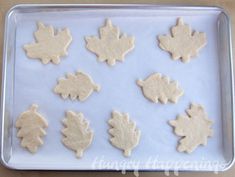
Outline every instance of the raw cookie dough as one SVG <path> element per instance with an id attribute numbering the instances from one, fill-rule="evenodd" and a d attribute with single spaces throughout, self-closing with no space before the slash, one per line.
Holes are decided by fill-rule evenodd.
<path id="1" fill-rule="evenodd" d="M 85 38 L 87 45 L 86 44 L 87 49 L 94 53 L 98 56 L 98 60 L 102 62 L 107 60 L 108 65 L 115 65 L 116 61 L 116 60 L 123 61 L 126 54 L 134 48 L 134 44 L 135 40 L 134 37 L 128 37 L 124 34 L 120 36 L 120 30 L 115 26 L 113 26 L 111 20 L 107 19 L 106 22 L 105 26 L 100 28 L 100 38 L 99 38 L 95 36 L 90 36 Z"/>
<path id="2" fill-rule="evenodd" d="M 143 81 L 141 80 L 137 80 L 137 85 L 139 85 L 142 89 L 144 96 L 151 101 L 157 103 L 159 101 L 164 104 L 165 104 L 169 101 L 175 103 L 178 101 L 179 97 L 183 95 L 183 91 L 182 89 L 178 87 L 178 83 L 175 81 L 170 81 L 169 77 L 163 76 L 159 73 L 155 73 L 151 75 L 148 78 Z"/>
<path id="3" fill-rule="evenodd" d="M 30 44 L 24 45 L 24 48 L 28 57 L 31 58 L 36 59 L 40 59 L 44 65 L 51 61 L 55 64 L 59 64 L 60 62 L 60 57 L 68 55 L 67 54 L 67 49 L 70 44 L 72 40 L 72 37 L 70 33 L 69 29 L 65 28 L 64 30 L 59 30 L 57 34 L 55 34 L 54 29 L 52 26 L 45 26 L 43 23 L 39 22 L 38 25 L 38 30 L 34 33 L 36 41 L 36 43 L 32 43 Z"/>
<path id="4" fill-rule="evenodd" d="M 36 153 L 37 150 L 39 146 L 43 145 L 43 142 L 42 137 L 46 135 L 46 131 L 44 129 L 48 127 L 48 124 L 45 118 L 37 112 L 38 105 L 33 104 L 28 111 L 23 112 L 19 117 L 16 122 L 16 126 L 18 129 L 17 137 L 21 138 L 21 146 L 28 149 L 31 153 Z"/>
<path id="5" fill-rule="evenodd" d="M 63 135 L 65 136 L 62 140 L 63 144 L 67 147 L 77 152 L 76 153 L 77 158 L 81 158 L 83 155 L 84 150 L 89 147 L 92 141 L 93 137 L 93 133 L 89 127 L 89 123 L 88 122 L 84 117 L 82 113 L 76 113 L 72 111 L 67 111 L 66 117 L 63 121 L 63 123 L 65 127 L 62 131 Z"/>
<path id="6" fill-rule="evenodd" d="M 180 141 L 177 150 L 180 152 L 186 151 L 184 152 L 190 153 L 194 151 L 199 145 L 206 145 L 207 143 L 207 138 L 212 136 L 213 132 L 211 128 L 210 128 L 212 124 L 212 121 L 208 119 L 208 117 L 204 109 L 201 105 L 193 104 L 191 104 L 190 108 L 186 110 L 187 115 L 183 115 L 177 116 L 176 120 L 173 120 L 169 121 L 170 125 L 174 127 L 174 131 L 176 135 L 183 137 Z"/>
<path id="7" fill-rule="evenodd" d="M 192 33 L 192 31 L 190 27 L 184 23 L 182 18 L 179 18 L 176 26 L 172 28 L 171 33 L 172 31 L 172 36 L 170 35 L 161 35 L 158 37 L 159 41 L 159 45 L 162 49 L 171 53 L 173 59 L 176 60 L 181 58 L 182 62 L 186 62 L 190 61 L 190 58 L 196 56 L 201 48 L 203 48 L 206 44 L 207 39 L 206 38 L 206 34 L 197 32 Z"/>
<path id="8" fill-rule="evenodd" d="M 98 91 L 100 90 L 100 86 L 94 83 L 91 77 L 88 75 L 82 72 L 79 72 L 79 71 L 75 74 L 67 74 L 67 76 L 68 77 L 59 79 L 58 83 L 54 89 L 54 92 L 61 95 L 64 99 L 68 98 L 70 96 L 71 99 L 74 100 L 78 98 L 81 101 L 83 101 L 87 99 L 90 94 L 94 91 Z"/>
<path id="9" fill-rule="evenodd" d="M 116 147 L 123 150 L 124 152 L 124 157 L 125 155 L 127 157 L 131 155 L 131 152 L 134 147 L 135 147 L 139 144 L 140 136 L 141 135 L 140 130 L 136 128 L 136 124 L 131 120 L 129 119 L 129 115 L 127 114 L 120 113 L 116 111 L 113 111 L 112 113 L 112 117 L 108 122 L 111 127 L 111 129 L 109 129 L 109 133 L 113 136 L 110 139 L 111 144 Z"/>

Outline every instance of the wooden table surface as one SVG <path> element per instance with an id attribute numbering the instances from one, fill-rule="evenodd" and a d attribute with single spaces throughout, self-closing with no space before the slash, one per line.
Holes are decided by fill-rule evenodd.
<path id="1" fill-rule="evenodd" d="M 17 4 L 30 3 L 88 3 L 86 4 L 93 3 L 145 3 L 168 4 L 175 4 L 198 5 L 204 5 L 219 6 L 224 8 L 229 14 L 231 18 L 232 24 L 232 34 L 235 34 L 235 0 L 175 0 L 132 0 L 128 0 L 124 1 L 120 0 L 109 0 L 111 1 L 105 0 L 56 0 L 58 1 L 49 0 L 0 0 L 0 32 L 1 30 L 0 37 L 0 56 L 2 56 L 3 45 L 4 25 L 4 20 L 6 12 L 13 6 Z M 92 177 L 96 177 L 100 176 L 105 177 L 109 177 L 110 175 L 114 176 L 134 176 L 133 172 L 129 172 L 124 175 L 119 172 L 84 172 L 68 171 L 70 172 L 62 171 L 23 171 L 11 170 L 4 167 L 0 165 L 0 177 L 50 177 L 54 176 L 59 177 L 76 177 L 81 176 Z M 179 173 L 179 176 L 186 177 L 197 177 L 201 176 L 214 177 L 235 177 L 235 164 L 231 169 L 225 172 L 221 172 L 217 174 L 210 172 L 203 173 L 195 172 L 183 172 Z M 140 177 L 149 177 L 166 176 L 164 172 L 139 172 Z M 169 176 L 175 176 L 172 171 Z M 233 35 L 233 41 L 235 40 L 235 35 Z M 2 60 L 0 58 L 0 64 L 2 64 Z M 1 70 L 0 72 L 0 79 L 1 77 Z M 235 51 L 234 48 L 233 46 L 233 51 Z"/>

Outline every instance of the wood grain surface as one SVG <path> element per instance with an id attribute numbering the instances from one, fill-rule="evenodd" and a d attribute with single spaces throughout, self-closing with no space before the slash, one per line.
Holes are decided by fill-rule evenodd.
<path id="1" fill-rule="evenodd" d="M 0 0 L 0 57 L 2 54 L 3 47 L 4 25 L 4 20 L 6 12 L 13 6 L 17 4 L 21 4 L 28 3 L 28 4 L 39 3 L 71 3 L 80 4 L 85 3 L 89 4 L 100 3 L 105 4 L 110 3 L 108 4 L 117 3 L 144 3 L 165 4 L 169 4 L 173 5 L 176 4 L 181 5 L 179 4 L 190 5 L 200 5 L 219 6 L 225 9 L 231 17 L 233 41 L 235 36 L 235 0 L 134 0 L 108 0 L 55 0 L 57 1 L 49 0 Z M 8 169 L 1 165 L 0 166 L 0 177 L 76 177 L 80 176 L 93 177 L 111 177 L 109 176 L 115 177 L 122 176 L 127 177 L 134 176 L 133 172 L 128 172 L 124 175 L 120 172 L 87 172 L 65 171 L 20 171 Z M 179 172 L 178 176 L 183 177 L 235 177 L 235 164 L 231 169 L 225 172 L 220 172 L 216 174 L 212 172 Z M 178 175 L 171 172 L 168 175 L 163 172 L 140 172 L 139 175 L 141 177 L 155 177 L 174 176 Z M 2 57 L 1 56 L 0 62 L 0 67 L 2 64 Z M 0 72 L 0 79 L 1 77 L 1 70 Z M 234 48 L 233 46 L 233 51 L 235 51 Z"/>

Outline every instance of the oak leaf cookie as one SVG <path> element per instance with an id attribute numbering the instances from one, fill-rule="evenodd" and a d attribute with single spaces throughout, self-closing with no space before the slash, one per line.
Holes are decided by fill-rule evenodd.
<path id="1" fill-rule="evenodd" d="M 135 40 L 134 37 L 128 37 L 124 34 L 120 36 L 120 30 L 115 26 L 113 26 L 111 20 L 107 19 L 106 22 L 105 26 L 100 28 L 99 33 L 100 31 L 100 38 L 99 38 L 95 36 L 90 36 L 85 38 L 87 45 L 86 44 L 87 49 L 94 53 L 98 56 L 98 60 L 102 62 L 106 60 L 109 65 L 115 65 L 116 61 L 116 60 L 121 61 L 123 61 L 126 54 L 134 48 L 134 44 Z"/>
<path id="2" fill-rule="evenodd" d="M 186 110 L 187 114 L 188 115 L 183 115 L 177 116 L 176 120 L 173 120 L 169 121 L 170 125 L 174 127 L 174 131 L 176 135 L 183 137 L 180 141 L 177 150 L 180 152 L 186 151 L 184 152 L 190 153 L 194 151 L 199 145 L 206 145 L 207 143 L 207 138 L 212 136 L 213 132 L 211 128 L 210 128 L 212 124 L 212 121 L 208 119 L 208 117 L 204 109 L 201 105 L 193 104 L 191 104 L 190 108 Z"/>
<path id="3" fill-rule="evenodd" d="M 198 54 L 199 50 L 205 46 L 207 41 L 205 33 L 197 32 L 192 33 L 192 31 L 190 27 L 184 23 L 182 18 L 179 18 L 176 26 L 173 27 L 171 31 L 173 36 L 169 35 L 161 35 L 158 37 L 159 41 L 159 45 L 162 49 L 171 53 L 173 59 L 176 60 L 182 58 L 180 59 L 184 62 L 188 62 L 189 61 L 191 57 L 195 57 Z"/>
<path id="4" fill-rule="evenodd" d="M 18 129 L 17 137 L 21 138 L 21 146 L 26 148 L 32 153 L 36 153 L 37 150 L 39 146 L 43 145 L 43 142 L 42 137 L 46 135 L 46 131 L 44 129 L 48 127 L 48 124 L 45 118 L 37 112 L 37 110 L 38 106 L 34 104 L 29 108 L 29 110 L 22 113 L 19 117 L 16 122 L 16 126 Z"/>
<path id="5" fill-rule="evenodd" d="M 143 81 L 144 80 L 137 80 L 137 85 L 139 85 L 142 89 L 144 96 L 151 101 L 157 103 L 159 101 L 164 104 L 165 104 L 169 101 L 175 103 L 178 101 L 179 97 L 180 97 L 183 95 L 183 91 L 182 89 L 178 87 L 178 82 L 174 81 L 170 81 L 169 77 L 163 76 L 159 73 L 155 73 L 151 75 L 148 78 Z"/>
<path id="6" fill-rule="evenodd" d="M 100 86 L 94 83 L 91 77 L 88 75 L 82 72 L 78 72 L 75 74 L 67 74 L 67 76 L 68 77 L 59 79 L 58 83 L 54 89 L 54 92 L 61 95 L 64 99 L 68 98 L 70 96 L 71 99 L 74 100 L 78 98 L 81 102 L 82 101 L 86 100 L 93 91 L 98 91 L 100 90 Z"/>
<path id="7" fill-rule="evenodd" d="M 111 127 L 111 129 L 109 129 L 109 133 L 113 136 L 110 139 L 111 144 L 116 147 L 123 150 L 126 157 L 130 156 L 131 154 L 132 149 L 138 145 L 139 143 L 141 133 L 139 129 L 136 128 L 136 124 L 131 120 L 130 121 L 129 116 L 128 114 L 120 113 L 116 111 L 113 111 L 112 113 L 112 117 L 108 122 Z"/>
<path id="8" fill-rule="evenodd" d="M 84 150 L 88 148 L 90 145 L 92 141 L 93 137 L 93 133 L 89 127 L 89 123 L 88 122 L 84 117 L 82 113 L 76 113 L 72 111 L 67 111 L 66 116 L 66 117 L 63 121 L 63 123 L 65 127 L 62 131 L 62 133 L 64 136 L 64 138 L 62 140 L 63 144 L 67 147 L 75 151 L 76 153 L 77 158 L 81 158 L 83 155 Z"/>
<path id="9" fill-rule="evenodd" d="M 24 45 L 24 48 L 28 57 L 31 58 L 35 59 L 39 59 L 45 64 L 49 63 L 51 61 L 56 64 L 60 64 L 60 57 L 68 55 L 67 54 L 67 49 L 70 44 L 72 40 L 72 37 L 70 33 L 69 29 L 65 28 L 64 30 L 60 30 L 55 35 L 54 28 L 51 26 L 45 26 L 43 23 L 39 22 L 38 25 L 38 30 L 34 33 L 36 41 L 36 43 L 33 43 Z"/>

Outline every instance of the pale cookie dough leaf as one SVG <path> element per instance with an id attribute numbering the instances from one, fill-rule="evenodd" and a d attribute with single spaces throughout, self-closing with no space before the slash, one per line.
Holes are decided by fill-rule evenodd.
<path id="1" fill-rule="evenodd" d="M 43 23 L 39 22 L 38 25 L 38 30 L 34 33 L 36 41 L 36 43 L 33 43 L 24 45 L 24 48 L 28 57 L 31 58 L 35 59 L 39 59 L 45 64 L 49 63 L 51 61 L 56 64 L 60 64 L 60 57 L 68 55 L 67 54 L 67 49 L 70 44 L 72 40 L 72 37 L 70 33 L 69 29 L 65 28 L 64 30 L 59 30 L 55 35 L 54 28 L 51 26 L 45 26 Z"/>
<path id="2" fill-rule="evenodd" d="M 87 49 L 94 53 L 98 56 L 98 60 L 102 62 L 106 60 L 109 65 L 115 65 L 116 61 L 116 60 L 123 61 L 125 57 L 126 54 L 134 48 L 134 44 L 135 40 L 134 37 L 127 37 L 125 34 L 123 35 L 120 34 L 120 30 L 115 26 L 113 26 L 111 20 L 107 19 L 106 22 L 105 26 L 100 28 L 99 33 L 100 33 L 100 37 L 99 38 L 95 36 L 90 36 L 85 38 L 87 45 L 86 44 Z"/>
<path id="3" fill-rule="evenodd" d="M 175 103 L 178 101 L 179 97 L 181 97 L 183 94 L 183 90 L 178 86 L 178 82 L 174 81 L 170 81 L 169 77 L 163 76 L 159 73 L 155 73 L 151 75 L 148 78 L 143 81 L 144 80 L 137 80 L 137 85 L 139 85 L 142 89 L 142 91 L 145 97 L 151 101 L 157 103 L 159 101 L 164 104 L 165 104 L 169 101 Z"/>
<path id="4" fill-rule="evenodd" d="M 213 132 L 211 128 L 212 122 L 213 121 L 209 120 L 207 115 L 204 109 L 201 105 L 193 104 L 191 104 L 190 108 L 186 110 L 187 114 L 188 115 L 184 115 L 176 116 L 178 117 L 174 120 L 169 121 L 170 125 L 174 127 L 174 131 L 176 135 L 181 136 L 182 138 L 179 143 L 178 148 L 177 148 L 179 152 L 184 152 L 190 153 L 194 151 L 199 145 L 206 145 L 207 143 L 207 138 L 212 136 Z"/>
<path id="5" fill-rule="evenodd" d="M 141 135 L 140 130 L 136 128 L 136 124 L 131 120 L 130 121 L 129 116 L 128 114 L 120 113 L 116 111 L 113 111 L 112 113 L 112 117 L 108 122 L 111 127 L 111 129 L 109 129 L 109 133 L 113 136 L 110 139 L 111 144 L 118 148 L 123 150 L 125 156 L 130 156 L 131 154 L 132 149 L 138 145 L 139 144 L 140 136 Z"/>
<path id="6" fill-rule="evenodd" d="M 61 95 L 65 100 L 67 97 L 68 99 L 69 95 L 72 100 L 78 99 L 81 101 L 82 101 L 86 100 L 93 91 L 98 91 L 100 90 L 100 86 L 94 83 L 91 77 L 88 75 L 82 72 L 78 72 L 75 74 L 67 74 L 67 76 L 68 77 L 59 79 L 58 83 L 54 89 L 54 92 Z"/>
<path id="7" fill-rule="evenodd" d="M 39 146 L 43 145 L 43 142 L 42 137 L 46 135 L 46 131 L 44 129 L 49 126 L 45 118 L 37 112 L 38 105 L 33 104 L 28 111 L 23 112 L 19 117 L 16 122 L 16 126 L 18 129 L 17 137 L 21 138 L 21 146 L 27 148 L 31 153 L 35 153 L 37 150 Z"/>
<path id="8" fill-rule="evenodd" d="M 82 113 L 76 113 L 72 111 L 67 111 L 66 116 L 66 117 L 63 121 L 63 123 L 65 127 L 62 131 L 62 133 L 64 136 L 64 138 L 62 140 L 63 144 L 67 147 L 75 151 L 76 153 L 77 158 L 81 158 L 83 155 L 84 150 L 88 148 L 90 145 L 92 141 L 93 137 L 93 133 L 89 127 L 89 123 L 88 122 L 84 117 Z"/>
<path id="9" fill-rule="evenodd" d="M 191 28 L 188 25 L 184 24 L 183 19 L 179 18 L 176 26 L 173 27 L 171 31 L 173 36 L 169 35 L 162 35 L 158 36 L 160 48 L 171 53 L 173 59 L 176 60 L 182 58 L 180 59 L 184 62 L 188 62 L 189 61 L 191 57 L 195 57 L 198 54 L 199 50 L 205 46 L 207 41 L 205 33 L 197 32 L 192 32 Z"/>

